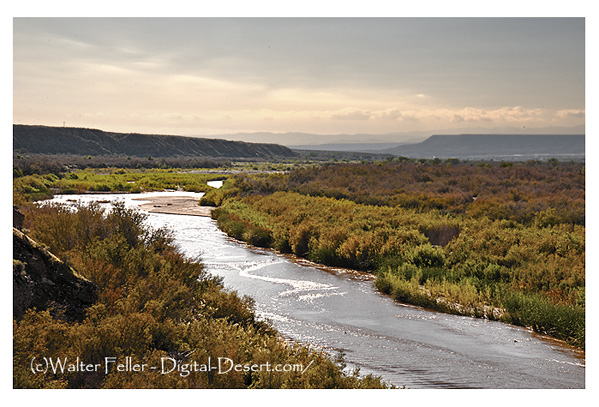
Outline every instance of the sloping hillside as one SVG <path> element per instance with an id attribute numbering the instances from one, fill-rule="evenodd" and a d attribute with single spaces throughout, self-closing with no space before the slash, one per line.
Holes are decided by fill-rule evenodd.
<path id="1" fill-rule="evenodd" d="M 165 135 L 161 135 L 113 133 L 95 129 L 18 125 L 13 125 L 13 150 L 20 153 L 96 155 L 124 155 L 136 157 L 171 157 L 176 156 L 191 157 L 234 158 L 262 158 L 266 159 L 282 157 L 294 157 L 295 153 L 288 148 L 277 144 L 265 144 L 201 138 Z"/>
<path id="2" fill-rule="evenodd" d="M 85 309 L 94 303 L 97 298 L 97 290 L 94 284 L 80 276 L 69 266 L 17 229 L 13 227 L 13 316 L 20 319 L 27 309 L 35 308 L 39 310 L 51 309 L 52 314 L 58 314 L 68 320 L 82 320 L 85 315 Z"/>
<path id="3" fill-rule="evenodd" d="M 465 158 L 476 159 L 507 158 L 513 159 L 522 158 L 583 158 L 585 153 L 585 135 L 533 135 L 463 134 L 461 135 L 434 135 L 420 143 L 400 146 L 387 150 L 388 153 L 401 156 L 419 158 Z"/>

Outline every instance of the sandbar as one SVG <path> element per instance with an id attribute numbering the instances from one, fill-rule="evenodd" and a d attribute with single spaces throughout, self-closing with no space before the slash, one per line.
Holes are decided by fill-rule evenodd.
<path id="1" fill-rule="evenodd" d="M 140 205 L 140 208 L 149 212 L 158 213 L 183 215 L 204 216 L 210 217 L 213 207 L 201 206 L 199 204 L 199 199 L 186 196 L 172 196 L 166 197 L 157 196 L 153 197 L 134 198 L 134 200 L 150 201 Z"/>

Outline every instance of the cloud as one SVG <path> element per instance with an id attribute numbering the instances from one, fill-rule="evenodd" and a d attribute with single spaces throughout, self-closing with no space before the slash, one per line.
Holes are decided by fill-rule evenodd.
<path id="1" fill-rule="evenodd" d="M 341 120 L 367 120 L 371 118 L 371 114 L 369 111 L 353 110 L 354 111 L 350 111 L 336 114 L 332 114 L 331 117 L 332 119 Z"/>
<path id="2" fill-rule="evenodd" d="M 170 30 L 138 30 L 122 27 L 111 34 L 111 29 L 84 31 L 86 21 L 78 20 L 76 30 L 61 26 L 68 21 L 54 21 L 54 32 L 39 33 L 33 39 L 16 29 L 14 60 L 14 120 L 24 123 L 60 124 L 64 121 L 71 125 L 96 127 L 117 131 L 160 132 L 188 134 L 225 133 L 231 131 L 301 131 L 319 133 L 359 132 L 374 133 L 420 130 L 443 127 L 513 125 L 578 125 L 585 115 L 584 109 L 571 109 L 581 105 L 564 103 L 556 110 L 507 105 L 498 98 L 486 100 L 471 97 L 463 103 L 459 93 L 470 89 L 447 77 L 429 74 L 423 84 L 398 80 L 411 75 L 397 75 L 399 64 L 378 64 L 393 67 L 388 75 L 372 71 L 373 62 L 387 60 L 375 55 L 352 68 L 351 64 L 338 63 L 326 46 L 315 54 L 314 42 L 304 43 L 303 54 L 283 45 L 295 38 L 274 41 L 263 32 L 258 33 L 265 41 L 243 41 L 215 22 L 213 35 L 208 29 L 192 41 L 169 37 Z M 134 22 L 153 29 L 153 23 L 142 19 Z M 101 28 L 124 23 L 102 20 Z M 476 95 L 496 95 L 477 88 Z M 26 20 L 30 24 L 40 24 L 38 20 Z M 536 105 L 549 106 L 544 99 Z M 86 34 L 73 36 L 71 32 Z M 511 94 L 510 99 L 520 96 Z"/>
<path id="3" fill-rule="evenodd" d="M 488 110 L 472 107 L 466 107 L 457 111 L 449 112 L 446 112 L 452 115 L 448 120 L 455 122 L 526 122 L 541 119 L 545 113 L 544 109 L 534 108 L 524 108 L 520 106 L 515 106 L 511 107 L 503 107 L 492 110 Z"/>
<path id="4" fill-rule="evenodd" d="M 560 110 L 556 112 L 556 116 L 560 118 L 585 118 L 585 111 L 583 108 L 582 110 L 576 109 L 572 109 L 568 110 Z"/>
<path id="5" fill-rule="evenodd" d="M 377 114 L 377 117 L 381 119 L 388 120 L 397 120 L 402 118 L 402 112 L 398 109 L 389 109 L 391 110 L 386 110 L 382 112 Z"/>

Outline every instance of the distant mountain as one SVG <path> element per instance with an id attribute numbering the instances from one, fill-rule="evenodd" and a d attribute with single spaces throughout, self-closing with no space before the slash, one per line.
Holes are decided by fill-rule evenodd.
<path id="1" fill-rule="evenodd" d="M 378 134 L 367 134 L 361 133 L 319 134 L 295 132 L 280 133 L 266 132 L 259 132 L 210 135 L 202 135 L 200 137 L 215 138 L 238 141 L 280 144 L 295 149 L 325 150 L 314 146 L 327 145 L 333 146 L 327 151 L 339 151 L 339 145 L 355 146 L 357 144 L 389 144 L 418 143 L 433 135 L 478 134 L 531 134 L 576 135 L 585 133 L 585 125 L 570 127 L 547 127 L 541 128 L 505 127 L 490 129 L 481 127 L 471 128 L 436 129 L 413 131 L 406 132 L 402 131 Z M 359 150 L 364 150 L 362 145 Z"/>
<path id="2" fill-rule="evenodd" d="M 293 132 L 282 133 L 262 132 L 249 133 L 221 134 L 215 137 L 236 141 L 257 142 L 263 142 L 280 144 L 295 149 L 317 149 L 324 150 L 321 148 L 312 148 L 324 144 L 332 146 L 362 144 L 362 145 L 373 144 L 381 144 L 397 145 L 401 143 L 413 143 L 421 141 L 433 133 L 422 134 L 402 133 L 372 134 L 320 134 Z M 331 151 L 341 151 L 334 147 Z"/>
<path id="3" fill-rule="evenodd" d="M 585 135 L 543 135 L 485 134 L 462 134 L 460 135 L 434 135 L 419 143 L 403 145 L 386 150 L 385 152 L 392 155 L 418 158 L 435 158 L 490 159 L 526 159 L 535 158 L 540 159 L 553 157 L 558 158 L 584 158 L 585 150 Z"/>
<path id="4" fill-rule="evenodd" d="M 384 152 L 391 148 L 398 147 L 401 143 L 333 143 L 329 144 L 301 145 L 287 146 L 293 150 L 331 151 L 348 152 L 378 153 Z"/>
<path id="5" fill-rule="evenodd" d="M 235 141 L 167 135 L 131 134 L 106 132 L 96 129 L 18 125 L 13 125 L 13 151 L 23 153 L 56 154 L 98 155 L 125 155 L 137 157 L 159 157 L 186 156 L 218 158 L 262 158 L 266 159 L 282 157 L 296 157 L 295 153 L 287 147 L 275 144 L 251 143 Z"/>

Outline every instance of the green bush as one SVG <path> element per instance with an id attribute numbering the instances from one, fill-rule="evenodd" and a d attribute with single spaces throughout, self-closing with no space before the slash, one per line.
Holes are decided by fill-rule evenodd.
<path id="1" fill-rule="evenodd" d="M 242 234 L 242 239 L 250 244 L 255 246 L 268 248 L 272 243 L 271 231 L 260 227 L 255 227 L 249 226 Z"/>
<path id="2" fill-rule="evenodd" d="M 399 300 L 447 312 L 497 319 L 506 313 L 504 303 L 506 293 L 543 296 L 548 304 L 584 307 L 584 258 L 584 226 L 560 223 L 552 226 L 519 223 L 513 220 L 444 215 L 437 211 L 424 211 L 400 207 L 374 206 L 319 196 L 306 196 L 298 193 L 278 191 L 270 194 L 229 197 L 216 212 L 219 227 L 230 235 L 257 245 L 273 247 L 322 264 L 376 272 L 378 289 Z M 559 318 L 563 328 L 544 330 L 550 334 L 580 345 L 581 327 L 575 314 L 549 313 L 550 318 Z M 527 318 L 540 326 L 549 326 L 540 313 L 534 313 Z M 243 179 L 244 184 L 251 185 L 252 180 Z M 520 319 L 514 318 L 511 323 L 520 324 Z"/>
<path id="3" fill-rule="evenodd" d="M 81 322 L 71 322 L 60 319 L 60 313 L 30 310 L 21 319 L 13 321 L 13 388 L 383 388 L 388 387 L 375 377 L 343 372 L 341 367 L 323 353 L 303 346 L 287 344 L 270 325 L 256 318 L 253 301 L 224 289 L 221 280 L 208 274 L 201 264 L 187 259 L 174 247 L 171 234 L 165 229 L 154 230 L 145 225 L 145 215 L 119 204 L 111 211 L 104 211 L 98 204 L 78 205 L 75 212 L 61 205 L 24 206 L 26 225 L 34 239 L 47 246 L 60 258 L 68 258 L 71 265 L 98 287 L 98 301 L 87 309 L 86 318 Z M 118 372 L 116 368 L 109 371 L 85 372 L 70 370 L 61 373 L 33 374 L 31 368 L 32 359 L 66 357 L 73 361 L 78 358 L 86 363 L 103 365 L 105 357 L 116 357 L 121 363 L 130 356 L 134 363 L 160 367 L 162 357 L 174 358 L 180 363 L 205 364 L 209 358 L 227 357 L 240 364 L 300 364 L 308 368 L 304 374 L 244 371 L 219 374 L 212 372 L 195 372 L 185 376 L 175 373 L 162 375 L 150 370 L 142 372 Z M 254 233 L 262 238 L 262 231 L 257 229 Z"/>

